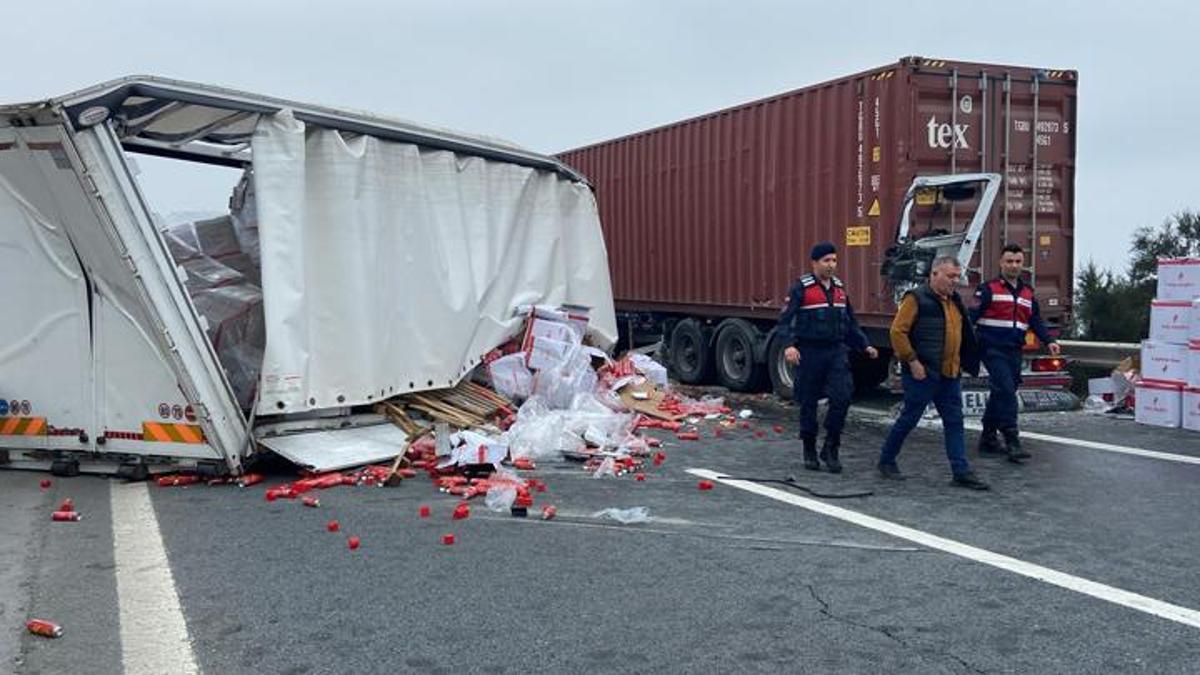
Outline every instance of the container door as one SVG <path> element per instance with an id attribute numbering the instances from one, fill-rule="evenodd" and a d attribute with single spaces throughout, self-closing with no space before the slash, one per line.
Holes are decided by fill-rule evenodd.
<path id="1" fill-rule="evenodd" d="M 1050 324 L 1061 324 L 1069 305 L 1073 273 L 1072 266 L 1076 87 L 1073 72 L 936 63 L 928 68 L 918 67 L 909 74 L 912 82 L 912 157 L 917 175 L 995 172 L 1006 179 L 970 268 L 969 280 L 972 284 L 997 275 L 996 261 L 1005 242 L 1015 242 L 1025 248 L 1029 280 L 1037 287 L 1043 311 Z M 915 232 L 959 232 L 968 223 L 978 201 L 943 204 L 928 197 L 917 201 Z"/>
<path id="2" fill-rule="evenodd" d="M 1005 176 L 1005 189 L 1001 195 L 1001 207 L 996 213 L 998 240 L 1019 243 L 1025 248 L 1029 279 L 1037 288 L 1042 311 L 1049 324 L 1061 327 L 1069 310 L 1073 276 L 1073 240 L 1074 172 L 1076 101 L 1073 74 L 1066 71 L 1036 71 L 1021 77 L 1005 75 L 995 79 L 995 118 L 997 125 L 993 138 L 998 147 L 991 168 Z"/>

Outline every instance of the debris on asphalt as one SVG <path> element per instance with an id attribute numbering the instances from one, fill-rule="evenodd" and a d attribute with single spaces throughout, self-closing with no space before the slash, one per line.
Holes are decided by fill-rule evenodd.
<path id="1" fill-rule="evenodd" d="M 648 467 L 662 468 L 667 456 L 662 447 L 707 438 L 706 426 L 718 440 L 724 430 L 750 429 L 751 410 L 732 411 L 721 396 L 692 397 L 669 388 L 666 369 L 648 356 L 630 351 L 616 359 L 585 343 L 586 313 L 539 306 L 518 309 L 526 319 L 521 336 L 486 352 L 473 372 L 452 387 L 393 396 L 370 407 L 380 422 L 396 425 L 405 439 L 392 461 L 333 471 L 301 471 L 293 481 L 264 485 L 265 501 L 298 500 L 307 507 L 320 507 L 321 500 L 309 493 L 333 489 L 376 487 L 393 489 L 425 473 L 434 489 L 457 499 L 451 514 L 453 521 L 470 518 L 470 501 L 481 496 L 488 510 L 525 518 L 536 505 L 536 495 L 546 492 L 546 482 L 530 476 L 542 461 L 573 461 L 597 479 L 614 480 L 631 475 L 636 482 L 646 482 Z M 246 473 L 240 477 L 209 479 L 185 471 L 154 477 L 161 488 L 198 484 L 251 486 L 266 482 L 263 473 Z M 624 523 L 642 522 L 648 518 L 645 507 L 630 509 L 606 509 L 594 515 Z M 539 512 L 542 520 L 555 518 L 556 508 L 544 505 Z M 430 518 L 433 509 L 421 504 L 417 517 Z M 325 525 L 330 532 L 339 532 L 340 524 L 334 519 Z M 701 480 L 700 490 L 712 489 L 711 483 Z M 758 429 L 752 433 L 761 439 L 766 433 Z"/>
<path id="2" fill-rule="evenodd" d="M 617 521 L 622 524 L 630 524 L 646 522 L 649 520 L 648 508 L 643 506 L 623 509 L 611 507 L 596 512 L 592 514 L 592 518 L 605 518 Z"/>
<path id="3" fill-rule="evenodd" d="M 27 622 L 26 627 L 28 631 L 32 634 L 48 638 L 57 638 L 63 636 L 63 628 L 58 624 L 54 622 L 42 619 L 32 619 Z"/>
<path id="4" fill-rule="evenodd" d="M 265 480 L 265 478 L 262 474 L 256 473 L 248 473 L 241 476 L 236 482 L 237 487 L 249 487 L 259 483 Z"/>
<path id="5" fill-rule="evenodd" d="M 83 518 L 78 512 L 72 511 L 56 511 L 52 513 L 52 521 L 61 522 L 77 522 Z"/>

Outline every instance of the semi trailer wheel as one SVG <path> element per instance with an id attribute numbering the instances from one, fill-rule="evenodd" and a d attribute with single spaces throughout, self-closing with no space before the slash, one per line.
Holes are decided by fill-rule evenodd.
<path id="1" fill-rule="evenodd" d="M 772 338 L 767 353 L 767 367 L 773 391 L 779 398 L 792 401 L 794 389 L 794 373 L 793 368 L 785 359 L 784 352 L 789 343 L 777 335 Z"/>
<path id="2" fill-rule="evenodd" d="M 713 359 L 712 349 L 699 321 L 689 318 L 681 321 L 674 327 L 670 339 L 670 366 L 676 378 L 685 384 L 699 384 L 706 383 L 711 375 Z"/>
<path id="3" fill-rule="evenodd" d="M 742 392 L 755 391 L 761 388 L 766 370 L 764 365 L 755 361 L 756 347 L 762 339 L 761 334 L 753 324 L 741 319 L 728 319 L 720 325 L 715 345 L 715 369 L 718 382 L 729 389 Z"/>

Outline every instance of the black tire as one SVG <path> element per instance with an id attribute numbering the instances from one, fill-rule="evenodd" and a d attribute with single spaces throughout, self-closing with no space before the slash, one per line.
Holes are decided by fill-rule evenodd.
<path id="1" fill-rule="evenodd" d="M 854 382 L 855 392 L 860 395 L 873 391 L 886 381 L 889 375 L 892 358 L 890 350 L 881 350 L 877 359 L 870 359 L 864 354 L 851 354 L 851 370 Z"/>
<path id="2" fill-rule="evenodd" d="M 774 393 L 780 398 L 789 401 L 793 400 L 794 392 L 794 368 L 784 359 L 784 351 L 790 344 L 776 333 L 772 338 L 768 348 L 766 366 Z"/>
<path id="3" fill-rule="evenodd" d="M 677 380 L 686 384 L 704 384 L 710 380 L 713 366 L 713 351 L 699 321 L 689 318 L 681 321 L 674 327 L 670 339 L 670 367 Z"/>
<path id="4" fill-rule="evenodd" d="M 755 362 L 755 351 L 762 338 L 761 334 L 753 324 L 741 319 L 726 319 L 719 328 L 715 346 L 714 362 L 717 381 L 722 385 L 732 390 L 742 392 L 758 391 L 762 387 L 766 374 L 764 364 Z"/>

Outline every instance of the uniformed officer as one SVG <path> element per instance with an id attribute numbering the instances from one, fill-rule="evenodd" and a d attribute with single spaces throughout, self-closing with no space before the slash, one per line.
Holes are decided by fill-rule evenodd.
<path id="1" fill-rule="evenodd" d="M 824 393 L 829 402 L 825 423 L 826 436 L 819 456 L 831 473 L 840 473 L 842 468 L 839 458 L 840 437 L 853 391 L 853 384 L 848 362 L 847 347 L 863 352 L 873 359 L 878 357 L 878 351 L 871 346 L 856 319 L 843 282 L 834 275 L 837 267 L 837 253 L 833 243 L 820 242 L 811 249 L 812 273 L 804 275 L 793 284 L 778 328 L 791 341 L 785 352 L 785 358 L 794 368 L 794 398 L 799 405 L 799 434 L 803 444 L 803 464 L 806 469 L 819 470 L 816 442 L 818 431 L 816 415 L 817 402 Z"/>
<path id="2" fill-rule="evenodd" d="M 1008 244 L 1003 248 L 1000 263 L 1001 275 L 979 286 L 975 293 L 976 305 L 969 311 L 979 338 L 982 361 L 988 373 L 990 393 L 982 421 L 983 430 L 979 447 L 981 454 L 990 455 L 1006 454 L 1009 460 L 1017 463 L 1031 456 L 1021 448 L 1017 421 L 1018 407 L 1016 392 L 1021 380 L 1022 354 L 1027 331 L 1031 330 L 1055 357 L 1060 353 L 1060 347 L 1050 336 L 1042 319 L 1033 287 L 1025 283 L 1021 277 L 1025 253 L 1020 245 Z M 1003 434 L 1004 442 L 1002 446 L 996 432 Z"/>

